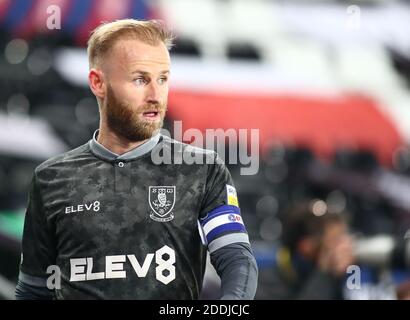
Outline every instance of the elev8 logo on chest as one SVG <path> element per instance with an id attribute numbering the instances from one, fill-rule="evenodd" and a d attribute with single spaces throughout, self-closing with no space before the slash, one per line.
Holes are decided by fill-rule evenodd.
<path id="1" fill-rule="evenodd" d="M 89 211 L 98 212 L 100 209 L 100 201 L 94 201 L 94 202 L 86 204 L 82 204 L 71 206 L 65 207 L 65 214 L 75 213 L 85 211 Z"/>
<path id="2" fill-rule="evenodd" d="M 167 245 L 165 245 L 153 253 L 146 254 L 139 262 L 135 254 L 124 254 L 108 256 L 104 256 L 105 264 L 105 271 L 96 272 L 93 268 L 94 262 L 94 257 L 74 258 L 69 260 L 71 269 L 70 281 L 87 281 L 104 279 L 127 278 L 127 274 L 124 265 L 126 262 L 130 263 L 137 277 L 142 278 L 146 277 L 154 259 L 156 264 L 155 271 L 155 276 L 158 281 L 166 285 L 175 279 L 176 275 L 175 269 L 176 257 L 175 251 Z"/>

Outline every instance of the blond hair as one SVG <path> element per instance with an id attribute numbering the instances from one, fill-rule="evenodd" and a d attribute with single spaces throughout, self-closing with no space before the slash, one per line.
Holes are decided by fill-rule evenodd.
<path id="1" fill-rule="evenodd" d="M 114 43 L 120 39 L 136 39 L 151 45 L 156 45 L 161 42 L 165 44 L 168 50 L 172 47 L 174 38 L 173 34 L 168 30 L 166 28 L 162 22 L 158 20 L 145 20 L 123 19 L 111 22 L 103 23 L 93 30 L 88 41 L 87 51 L 88 55 L 90 68 L 91 68 L 99 64 L 102 57 L 113 47 Z"/>

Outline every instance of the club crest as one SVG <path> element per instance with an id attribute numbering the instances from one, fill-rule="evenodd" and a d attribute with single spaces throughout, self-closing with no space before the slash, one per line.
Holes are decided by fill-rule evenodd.
<path id="1" fill-rule="evenodd" d="M 161 222 L 165 222 L 170 221 L 174 219 L 174 214 L 171 212 L 175 204 L 175 200 L 176 188 L 175 186 L 149 186 L 149 203 L 152 210 L 150 214 L 150 218 L 156 221 Z"/>

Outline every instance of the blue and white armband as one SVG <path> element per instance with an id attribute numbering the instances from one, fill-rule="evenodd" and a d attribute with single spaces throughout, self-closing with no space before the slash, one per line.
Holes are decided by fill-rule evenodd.
<path id="1" fill-rule="evenodd" d="M 241 216 L 239 207 L 232 205 L 223 205 L 214 209 L 198 221 L 200 235 L 204 245 L 208 245 L 208 249 L 210 253 L 222 247 L 232 243 L 236 243 L 240 242 L 249 244 L 249 239 L 245 225 Z"/>

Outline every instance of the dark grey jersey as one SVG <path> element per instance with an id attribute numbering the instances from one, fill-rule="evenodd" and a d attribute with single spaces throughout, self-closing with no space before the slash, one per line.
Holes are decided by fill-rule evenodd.
<path id="1" fill-rule="evenodd" d="M 120 156 L 114 154 L 98 143 L 94 137 L 90 142 L 78 148 L 48 160 L 36 168 L 32 182 L 24 229 L 21 274 L 25 282 L 44 285 L 43 280 L 48 277 L 47 268 L 54 265 L 61 269 L 61 288 L 55 291 L 57 299 L 197 299 L 200 295 L 205 266 L 207 249 L 211 252 L 231 243 L 250 243 L 241 217 L 235 189 L 230 174 L 215 152 L 191 147 L 161 135 L 157 135 L 141 146 Z M 188 163 L 192 156 L 203 159 L 202 163 Z"/>

